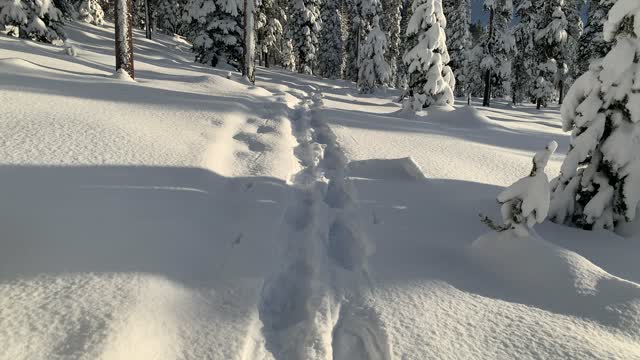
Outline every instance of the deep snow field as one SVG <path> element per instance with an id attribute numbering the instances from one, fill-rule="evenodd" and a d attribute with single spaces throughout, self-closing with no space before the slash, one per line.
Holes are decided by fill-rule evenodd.
<path id="1" fill-rule="evenodd" d="M 478 216 L 479 212 L 499 219 L 496 194 L 530 172 L 532 155 L 554 139 L 561 145 L 547 168 L 551 177 L 556 176 L 570 140 L 562 131 L 557 104 L 540 112 L 529 106 L 515 108 L 497 99 L 491 109 L 459 102 L 454 109 L 436 109 L 415 115 L 402 112 L 394 90 L 363 96 L 350 84 L 259 67 L 256 86 L 245 83 L 238 74 L 194 64 L 188 42 L 158 34 L 153 41 L 135 33 L 136 82 L 113 77 L 113 26 L 67 25 L 67 32 L 78 53 L 75 58 L 64 53 L 62 48 L 0 36 L 0 359 L 272 359 L 276 360 L 543 359 L 640 359 L 640 237 L 630 229 L 628 238 L 605 232 L 588 232 L 548 223 L 537 226 L 538 237 L 516 239 L 491 235 Z"/>

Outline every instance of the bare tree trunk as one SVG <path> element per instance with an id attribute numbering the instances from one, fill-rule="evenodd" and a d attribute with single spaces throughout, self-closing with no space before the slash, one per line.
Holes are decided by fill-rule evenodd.
<path id="1" fill-rule="evenodd" d="M 491 69 L 487 69 L 485 76 L 485 84 L 483 106 L 489 107 L 491 100 Z M 492 40 L 493 42 L 494 20 L 494 9 L 493 6 L 490 10 L 489 32 L 488 43 L 489 56 L 493 56 L 493 47 Z"/>
<path id="2" fill-rule="evenodd" d="M 151 23 L 149 11 L 149 0 L 145 0 L 144 4 L 145 6 L 145 26 L 146 36 L 147 40 L 152 38 L 151 27 Z"/>
<path id="3" fill-rule="evenodd" d="M 247 77 L 251 83 L 255 83 L 255 25 L 254 21 L 255 11 L 255 0 L 244 0 L 244 54 L 243 75 Z"/>
<path id="4" fill-rule="evenodd" d="M 269 68 L 270 64 L 269 66 L 269 54 L 268 52 L 264 52 L 264 64 L 265 68 Z"/>
<path id="5" fill-rule="evenodd" d="M 132 7 L 133 9 L 133 0 L 115 0 L 115 47 L 116 71 L 122 69 L 128 73 L 131 78 L 134 78 L 134 66 L 133 43 L 132 33 L 133 17 Z"/>
<path id="6" fill-rule="evenodd" d="M 565 88 L 564 80 L 560 80 L 559 85 L 559 104 L 562 105 L 564 100 L 564 86 Z"/>

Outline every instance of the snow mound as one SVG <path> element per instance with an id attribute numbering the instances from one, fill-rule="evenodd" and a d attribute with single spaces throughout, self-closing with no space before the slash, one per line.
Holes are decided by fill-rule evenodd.
<path id="1" fill-rule="evenodd" d="M 194 85 L 209 89 L 218 90 L 224 90 L 225 93 L 245 93 L 248 89 L 251 94 L 257 96 L 271 96 L 272 93 L 263 88 L 254 86 L 249 83 L 243 83 L 242 78 L 234 79 L 233 77 L 227 78 L 219 75 L 211 74 L 212 75 L 196 76 L 193 81 Z"/>
<path id="2" fill-rule="evenodd" d="M 112 77 L 115 79 L 127 82 L 135 82 L 135 80 L 123 69 L 118 69 L 113 75 Z"/>
<path id="3" fill-rule="evenodd" d="M 372 159 L 356 161 L 351 161 L 347 167 L 347 174 L 349 177 L 382 180 L 422 180 L 426 178 L 422 170 L 411 157 L 394 159 Z"/>
<path id="4" fill-rule="evenodd" d="M 530 236 L 520 237 L 513 230 L 497 233 L 493 232 L 480 237 L 471 245 L 470 252 L 471 259 L 485 269 L 495 274 L 519 295 L 527 299 L 528 303 L 556 312 L 564 313 L 591 319 L 605 326 L 617 328 L 634 337 L 640 337 L 640 285 L 611 275 L 585 258 L 576 253 L 547 242 L 534 233 Z"/>

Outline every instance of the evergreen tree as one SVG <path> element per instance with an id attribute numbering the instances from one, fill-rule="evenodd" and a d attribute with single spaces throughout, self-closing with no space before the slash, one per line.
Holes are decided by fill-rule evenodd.
<path id="1" fill-rule="evenodd" d="M 398 63 L 401 59 L 400 46 L 401 18 L 403 4 L 403 0 L 383 0 L 382 2 L 384 17 L 383 25 L 384 32 L 387 36 L 387 43 L 386 60 L 389 65 L 390 72 L 390 85 L 399 86 L 397 72 L 398 74 Z"/>
<path id="2" fill-rule="evenodd" d="M 572 131 L 571 146 L 562 166 L 560 176 L 554 180 L 552 187 L 553 191 L 551 217 L 555 222 L 571 224 L 587 229 L 614 229 L 621 224 L 634 220 L 640 197 L 640 121 L 640 3 L 635 0 L 616 0 L 608 14 L 608 18 L 603 28 L 603 40 L 612 43 L 612 48 L 604 58 L 591 66 L 591 70 L 581 76 L 572 86 L 561 109 L 564 131 Z"/>
<path id="3" fill-rule="evenodd" d="M 385 56 L 387 45 L 385 35 L 380 27 L 378 15 L 373 18 L 373 27 L 369 32 L 360 51 L 361 57 L 358 81 L 358 87 L 361 92 L 366 93 L 374 92 L 376 88 L 389 82 L 390 74 L 390 68 L 386 61 Z"/>
<path id="4" fill-rule="evenodd" d="M 407 39 L 407 30 L 409 21 L 412 15 L 412 0 L 403 0 L 400 25 L 400 42 L 399 53 L 402 55 L 398 57 L 396 79 L 396 86 L 401 89 L 407 89 L 408 85 L 408 80 L 407 67 L 404 62 L 403 56 L 410 48 Z"/>
<path id="5" fill-rule="evenodd" d="M 532 7 L 531 0 L 517 0 L 514 2 L 515 14 L 519 21 L 513 28 L 513 32 L 516 43 L 516 54 L 513 65 L 513 77 L 512 100 L 514 104 L 520 104 L 527 100 L 532 100 L 534 84 L 537 74 L 535 70 L 537 65 L 535 61 L 535 36 L 537 20 L 535 11 Z"/>
<path id="6" fill-rule="evenodd" d="M 348 30 L 345 48 L 345 79 L 357 82 L 359 69 L 358 64 L 358 51 L 360 43 L 361 27 L 361 23 L 359 5 L 359 0 L 345 0 L 344 12 L 346 11 L 347 26 Z"/>
<path id="7" fill-rule="evenodd" d="M 342 74 L 343 59 L 341 18 L 340 7 L 340 1 L 336 0 L 325 0 L 322 5 L 321 11 L 322 27 L 320 34 L 320 38 L 318 64 L 319 75 L 329 78 L 334 79 L 340 78 Z"/>
<path id="8" fill-rule="evenodd" d="M 447 41 L 447 47 L 451 60 L 448 65 L 452 70 L 456 79 L 456 85 L 455 94 L 460 97 L 465 95 L 466 83 L 464 66 L 466 62 L 465 58 L 468 50 L 471 48 L 470 28 L 471 6 L 468 0 L 444 0 L 444 13 L 447 18 L 447 25 L 446 29 Z"/>
<path id="9" fill-rule="evenodd" d="M 562 8 L 563 0 L 535 0 L 533 9 L 538 13 L 537 31 L 535 35 L 537 72 L 533 94 L 536 99 L 538 109 L 543 105 L 545 105 L 555 97 L 555 87 L 558 70 L 558 60 L 561 60 L 563 48 L 567 41 L 568 35 L 567 29 L 568 23 Z"/>
<path id="10" fill-rule="evenodd" d="M 155 17 L 157 26 L 165 32 L 171 35 L 175 34 L 182 35 L 186 35 L 187 25 L 182 19 L 183 15 L 188 9 L 187 7 L 188 3 L 186 0 L 158 0 L 155 10 Z"/>
<path id="11" fill-rule="evenodd" d="M 78 14 L 78 20 L 88 23 L 96 25 L 104 25 L 104 12 L 102 8 L 97 0 L 84 0 L 79 3 Z"/>
<path id="12" fill-rule="evenodd" d="M 572 83 L 573 79 L 571 76 L 577 54 L 576 54 L 578 43 L 583 31 L 583 24 L 581 16 L 581 11 L 585 4 L 585 0 L 564 0 L 562 10 L 566 17 L 567 21 L 567 42 L 561 48 L 558 63 L 558 70 L 556 79 L 559 96 L 559 103 L 562 104 L 565 92 L 565 88 Z"/>
<path id="13" fill-rule="evenodd" d="M 604 40 L 603 33 L 603 26 L 607 15 L 613 4 L 611 0 L 592 0 L 590 2 L 586 26 L 579 41 L 577 59 L 578 59 L 576 73 L 582 74 L 588 71 L 591 61 L 602 58 L 611 50 L 612 43 Z"/>
<path id="14" fill-rule="evenodd" d="M 359 40 L 358 61 L 358 86 L 362 92 L 372 92 L 375 87 L 389 82 L 389 66 L 386 62 L 385 54 L 387 49 L 386 35 L 382 30 L 380 24 L 380 20 L 382 13 L 382 4 L 380 0 L 361 0 L 360 5 L 361 32 L 363 37 Z M 373 36 L 369 36 L 375 28 L 376 32 Z"/>
<path id="15" fill-rule="evenodd" d="M 312 74 L 317 60 L 318 40 L 318 35 L 320 28 L 319 0 L 294 0 L 291 13 L 292 25 L 291 29 L 292 33 L 293 46 L 296 56 L 297 69 L 299 73 Z"/>
<path id="16" fill-rule="evenodd" d="M 196 54 L 196 61 L 205 64 L 209 64 L 214 67 L 227 63 L 239 69 L 243 53 L 242 44 L 242 17 L 241 4 L 235 0 L 192 0 L 190 4 L 186 18 L 191 24 L 192 29 L 189 36 L 193 46 L 193 50 Z"/>
<path id="17" fill-rule="evenodd" d="M 482 68 L 485 73 L 485 97 L 484 106 L 490 105 L 490 98 L 495 97 L 504 96 L 511 93 L 511 75 L 512 59 L 515 53 L 515 40 L 509 28 L 510 23 L 513 15 L 513 6 L 511 0 L 484 0 L 484 8 L 489 11 L 490 15 L 489 33 L 485 40 L 483 47 L 485 52 L 484 57 L 481 63 Z"/>
<path id="18" fill-rule="evenodd" d="M 258 24 L 257 22 L 259 49 L 259 53 L 261 53 L 266 67 L 269 67 L 269 62 L 270 58 L 274 57 L 278 49 L 278 45 L 281 41 L 283 30 L 281 20 L 281 13 L 277 6 L 277 2 L 274 0 L 262 0 L 257 17 Z"/>
<path id="19" fill-rule="evenodd" d="M 407 27 L 407 41 L 410 47 L 402 58 L 407 66 L 409 94 L 412 108 L 417 110 L 434 105 L 442 105 L 447 104 L 452 105 L 454 101 L 453 92 L 455 81 L 452 71 L 447 65 L 449 61 L 449 56 L 445 40 L 446 38 L 445 32 L 446 22 L 443 12 L 441 0 L 414 0 L 412 7 L 412 14 Z"/>
<path id="20" fill-rule="evenodd" d="M 14 34 L 24 39 L 50 43 L 59 39 L 64 38 L 64 33 L 62 29 L 62 13 L 55 6 L 51 0 L 0 0 L 0 28 L 11 27 L 10 33 Z"/>

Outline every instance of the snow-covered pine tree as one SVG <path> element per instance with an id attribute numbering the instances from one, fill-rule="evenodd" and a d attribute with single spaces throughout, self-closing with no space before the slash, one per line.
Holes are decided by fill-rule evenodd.
<path id="1" fill-rule="evenodd" d="M 321 9 L 322 27 L 320 32 L 318 62 L 318 71 L 321 76 L 333 79 L 337 79 L 341 77 L 343 64 L 342 31 L 341 25 L 340 0 L 324 0 Z"/>
<path id="2" fill-rule="evenodd" d="M 115 15 L 115 47 L 116 69 L 117 73 L 125 72 L 133 79 L 135 78 L 134 69 L 133 41 L 132 31 L 133 27 L 133 0 L 116 0 L 114 13 Z"/>
<path id="3" fill-rule="evenodd" d="M 282 64 L 284 68 L 290 71 L 296 71 L 296 61 L 295 52 L 293 46 L 293 42 L 292 38 L 291 31 L 285 29 L 283 39 L 282 60 Z"/>
<path id="4" fill-rule="evenodd" d="M 533 100 L 533 95 L 534 82 L 537 76 L 535 69 L 537 65 L 535 61 L 535 45 L 534 38 L 537 24 L 536 13 L 532 7 L 531 0 L 514 0 L 515 17 L 519 18 L 519 22 L 513 27 L 513 32 L 516 43 L 516 54 L 514 58 L 513 67 L 512 100 L 514 104 L 521 104 L 526 100 Z"/>
<path id="5" fill-rule="evenodd" d="M 572 72 L 575 62 L 577 51 L 578 43 L 583 31 L 583 25 L 581 12 L 585 4 L 585 0 L 564 0 L 562 9 L 567 19 L 567 33 L 568 35 L 566 45 L 562 46 L 558 62 L 558 70 L 556 79 L 559 96 L 559 103 L 562 104 L 564 98 L 565 90 L 573 81 Z"/>
<path id="6" fill-rule="evenodd" d="M 444 13 L 447 19 L 447 26 L 445 30 L 447 37 L 447 48 L 451 58 L 449 65 L 455 75 L 456 81 L 455 95 L 461 97 L 466 95 L 466 86 L 464 65 L 466 64 L 465 58 L 468 50 L 471 48 L 470 26 L 471 16 L 471 6 L 469 0 L 443 0 L 444 9 Z"/>
<path id="7" fill-rule="evenodd" d="M 489 34 L 485 39 L 485 44 L 482 46 L 485 52 L 484 57 L 481 63 L 481 67 L 485 73 L 485 93 L 484 106 L 490 106 L 490 97 L 500 96 L 504 96 L 511 93 L 511 75 L 512 59 L 516 52 L 515 41 L 512 33 L 509 28 L 513 15 L 513 4 L 511 0 L 484 0 L 484 7 L 490 14 Z"/>
<path id="8" fill-rule="evenodd" d="M 537 70 L 537 74 L 533 94 L 536 100 L 538 109 L 552 100 L 555 96 L 555 87 L 558 69 L 558 61 L 562 56 L 563 47 L 566 44 L 568 36 L 568 23 L 562 8 L 564 0 L 534 0 L 532 9 L 538 13 L 537 31 L 535 35 Z"/>
<path id="9" fill-rule="evenodd" d="M 400 42 L 399 51 L 400 57 L 399 55 L 397 63 L 396 86 L 397 87 L 406 91 L 408 84 L 407 66 L 404 62 L 403 55 L 411 48 L 407 41 L 407 30 L 409 21 L 412 15 L 412 0 L 403 0 L 401 12 L 400 31 Z M 404 92 L 402 97 L 404 99 Z"/>
<path id="10" fill-rule="evenodd" d="M 258 50 L 262 57 L 263 58 L 265 67 L 269 67 L 270 63 L 270 59 L 274 57 L 280 43 L 283 32 L 280 9 L 277 7 L 278 3 L 274 0 L 262 0 L 257 17 Z"/>
<path id="11" fill-rule="evenodd" d="M 318 35 L 320 28 L 321 21 L 320 17 L 319 0 L 293 0 L 291 15 L 292 24 L 293 46 L 296 57 L 297 69 L 299 73 L 312 74 L 316 64 L 318 47 Z"/>
<path id="12" fill-rule="evenodd" d="M 455 85 L 455 79 L 451 70 L 447 65 L 449 61 L 449 55 L 447 50 L 445 33 L 446 21 L 442 7 L 442 0 L 414 0 L 412 7 L 412 14 L 407 27 L 407 41 L 410 48 L 404 55 L 403 59 L 407 67 L 409 95 L 412 109 L 419 110 L 434 105 L 452 105 L 454 101 L 453 89 Z"/>
<path id="13" fill-rule="evenodd" d="M 0 0 L 0 27 L 3 28 L 7 27 L 12 29 L 8 32 L 21 38 L 50 43 L 59 39 L 64 38 L 64 33 L 62 29 L 62 13 L 55 6 L 51 0 Z"/>
<path id="14" fill-rule="evenodd" d="M 390 69 L 385 58 L 386 46 L 386 37 L 381 28 L 378 16 L 375 16 L 373 20 L 373 27 L 369 32 L 360 50 L 360 67 L 358 81 L 358 87 L 361 92 L 366 93 L 371 93 L 378 87 L 388 83 L 390 78 Z"/>
<path id="15" fill-rule="evenodd" d="M 635 219 L 640 196 L 640 57 L 640 4 L 637 0 L 617 0 L 610 10 L 603 28 L 604 41 L 613 43 L 612 48 L 602 60 L 592 64 L 591 70 L 581 76 L 570 89 L 561 110 L 564 131 L 572 131 L 571 146 L 562 166 L 560 176 L 554 180 L 551 210 L 551 219 L 556 222 L 570 224 L 587 229 L 606 229 L 613 230 L 622 224 Z"/>
<path id="16" fill-rule="evenodd" d="M 389 73 L 390 69 L 385 56 L 387 48 L 386 36 L 380 25 L 380 21 L 382 13 L 382 4 L 380 0 L 362 0 L 360 3 L 360 12 L 361 26 L 363 38 L 360 39 L 360 44 L 358 52 L 358 87 L 361 92 L 369 93 L 374 91 L 375 87 L 389 83 Z M 375 29 L 375 34 L 370 35 Z"/>
<path id="17" fill-rule="evenodd" d="M 79 3 L 78 12 L 78 20 L 88 23 L 96 25 L 104 25 L 104 12 L 102 8 L 97 0 L 83 0 Z"/>
<path id="18" fill-rule="evenodd" d="M 166 33 L 172 35 L 172 34 L 185 35 L 188 24 L 185 23 L 182 18 L 187 9 L 188 1 L 186 0 L 159 0 L 155 8 L 156 25 Z"/>
<path id="19" fill-rule="evenodd" d="M 242 43 L 242 2 L 237 0 L 192 0 L 190 4 L 186 18 L 191 24 L 190 39 L 193 45 L 193 50 L 196 54 L 196 61 L 205 64 L 215 67 L 225 63 L 239 69 L 243 54 Z"/>
<path id="20" fill-rule="evenodd" d="M 599 59 L 605 56 L 611 49 L 612 43 L 604 40 L 603 33 L 603 26 L 607 15 L 613 4 L 612 0 L 592 0 L 589 4 L 589 8 L 587 22 L 579 42 L 577 58 L 578 59 L 576 72 L 577 76 L 588 71 L 592 60 Z"/>
<path id="21" fill-rule="evenodd" d="M 344 17 L 347 19 L 347 25 L 348 31 L 345 46 L 345 58 L 344 62 L 345 64 L 344 77 L 346 80 L 357 81 L 359 69 L 358 64 L 358 51 L 360 40 L 360 36 L 362 32 L 360 23 L 361 23 L 359 7 L 359 0 L 345 0 L 345 5 L 343 8 L 346 13 Z"/>
<path id="22" fill-rule="evenodd" d="M 403 0 L 383 0 L 382 2 L 384 17 L 383 22 L 383 31 L 387 37 L 387 43 L 386 60 L 389 65 L 390 71 L 390 79 L 389 84 L 397 87 L 399 86 L 397 73 L 398 71 L 398 63 L 401 57 L 400 48 L 401 15 L 403 4 Z"/>
<path id="23" fill-rule="evenodd" d="M 501 206 L 501 213 L 504 225 L 497 225 L 490 219 L 484 216 L 483 221 L 493 229 L 497 231 L 513 231 L 519 236 L 527 236 L 535 224 L 544 222 L 548 214 L 550 205 L 550 189 L 549 180 L 545 170 L 547 164 L 551 156 L 557 148 L 557 143 L 553 140 L 543 150 L 536 153 L 533 159 L 533 166 L 529 176 L 522 178 L 507 188 L 498 195 L 497 199 Z"/>

